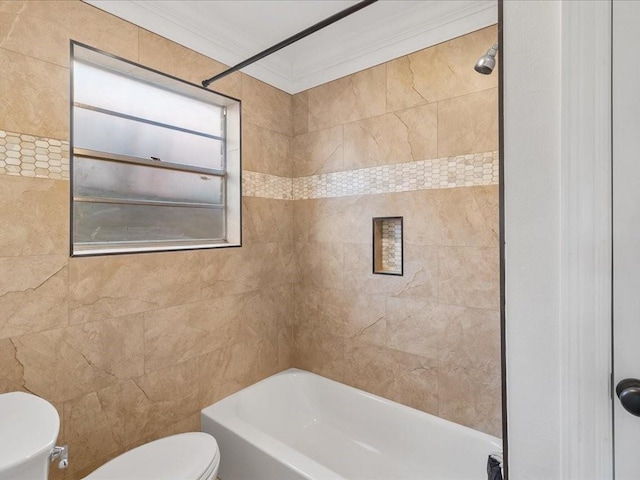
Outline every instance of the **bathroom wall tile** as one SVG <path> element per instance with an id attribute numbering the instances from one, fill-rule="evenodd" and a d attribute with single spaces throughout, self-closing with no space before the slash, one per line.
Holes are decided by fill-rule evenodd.
<path id="1" fill-rule="evenodd" d="M 4 192 L 0 199 L 0 224 L 11 227 L 0 229 L 0 256 L 35 255 L 57 254 L 66 255 L 69 249 L 68 230 L 69 216 L 68 212 L 69 198 L 69 182 L 43 179 L 19 178 L 4 175 L 0 175 L 0 191 Z"/>
<path id="2" fill-rule="evenodd" d="M 153 441 L 169 436 L 189 432 L 196 432 L 200 431 L 200 413 L 189 415 L 189 416 L 173 424 L 168 426 L 161 432 L 154 432 L 126 446 L 124 451 L 128 451 Z"/>
<path id="3" fill-rule="evenodd" d="M 119 18 L 108 14 L 82 2 L 74 1 L 6 1 L 1 7 L 3 14 L 0 18 L 0 47 L 31 57 L 64 67 L 69 66 L 69 40 L 71 39 L 108 51 L 113 54 L 135 61 L 138 55 L 138 27 Z"/>
<path id="4" fill-rule="evenodd" d="M 296 324 L 316 333 L 341 337 L 357 338 L 364 342 L 384 345 L 386 341 L 386 298 L 379 295 L 371 295 L 348 291 L 340 289 L 296 286 L 295 293 L 298 306 L 296 310 Z"/>
<path id="5" fill-rule="evenodd" d="M 339 171 L 344 170 L 343 153 L 343 125 L 333 127 L 298 135 L 293 140 L 293 147 L 292 151 L 293 159 L 293 176 L 298 177 L 330 172 Z"/>
<path id="6" fill-rule="evenodd" d="M 440 157 L 497 150 L 498 144 L 498 88 L 475 93 L 438 102 L 438 156 Z"/>
<path id="7" fill-rule="evenodd" d="M 372 273 L 372 249 L 371 244 L 344 244 L 344 266 L 345 289 L 350 292 L 361 292 L 375 295 L 380 294 L 397 297 L 430 300 L 436 300 L 438 285 L 438 257 L 436 248 L 406 244 L 404 248 L 404 276 L 377 275 Z"/>
<path id="8" fill-rule="evenodd" d="M 202 408 L 230 395 L 276 372 L 277 368 L 277 350 L 265 340 L 255 340 L 248 342 L 238 343 L 212 352 L 199 358 L 199 373 L 201 392 L 200 404 Z"/>
<path id="9" fill-rule="evenodd" d="M 262 243 L 269 243 L 292 244 L 292 236 L 293 205 L 291 201 L 259 198 L 255 197 L 243 197 L 242 201 L 243 205 L 243 241 L 245 244 Z"/>
<path id="10" fill-rule="evenodd" d="M 84 394 L 101 389 L 116 382 L 121 378 L 128 378 L 143 374 L 142 316 L 88 323 L 74 327 L 21 336 L 13 339 L 18 358 L 24 369 L 25 388 L 55 402 L 63 402 Z"/>
<path id="11" fill-rule="evenodd" d="M 293 326 L 287 326 L 279 329 L 278 332 L 277 342 L 278 354 L 278 371 L 283 371 L 291 367 L 293 354 Z"/>
<path id="12" fill-rule="evenodd" d="M 380 210 L 375 214 L 380 216 L 393 215 L 403 215 L 405 224 L 404 239 L 406 243 L 422 245 L 477 246 L 498 246 L 498 186 L 480 186 L 474 187 L 416 191 L 382 195 L 378 203 Z"/>
<path id="13" fill-rule="evenodd" d="M 388 298 L 387 303 L 387 329 L 388 347 L 428 358 L 441 368 L 453 365 L 465 368 L 481 369 L 490 374 L 498 375 L 500 371 L 500 312 L 481 309 L 475 309 L 408 299 Z"/>
<path id="14" fill-rule="evenodd" d="M 345 350 L 345 371 L 344 375 L 345 383 L 370 392 L 433 414 L 438 411 L 439 399 L 437 370 L 427 359 L 384 347 L 369 344 L 356 340 L 347 340 Z"/>
<path id="15" fill-rule="evenodd" d="M 142 28 L 139 28 L 139 52 L 138 63 L 143 65 L 201 86 L 201 82 L 227 69 L 227 66 L 192 50 Z M 241 73 L 237 72 L 212 83 L 208 89 L 236 98 L 241 98 Z"/>
<path id="16" fill-rule="evenodd" d="M 124 381 L 98 391 L 97 396 L 108 419 L 113 437 L 118 445 L 130 445 L 147 436 L 163 432 L 170 426 L 197 413 L 199 409 L 198 362 L 196 358 L 162 370 L 155 371 L 138 378 Z"/>
<path id="17" fill-rule="evenodd" d="M 379 210 L 379 199 L 371 196 L 351 196 L 349 197 L 331 198 L 303 201 L 306 208 L 302 211 L 294 213 L 304 215 L 304 220 L 299 220 L 298 224 L 306 220 L 307 238 L 309 242 L 320 242 L 363 243 L 370 242 L 372 237 L 372 219 Z"/>
<path id="18" fill-rule="evenodd" d="M 452 421 L 498 437 L 502 437 L 501 384 L 500 375 L 490 375 L 482 370 L 453 367 L 438 372 L 438 379 L 440 400 L 439 405 L 439 416 Z"/>
<path id="19" fill-rule="evenodd" d="M 148 372 L 173 365 L 184 360 L 202 355 L 227 346 L 256 339 L 275 338 L 278 330 L 286 319 L 292 315 L 292 300 L 289 292 L 291 287 L 285 285 L 247 293 L 220 297 L 210 300 L 172 307 L 145 313 L 145 367 Z"/>
<path id="20" fill-rule="evenodd" d="M 69 70 L 31 57 L 0 48 L 0 70 L 3 74 L 0 78 L 0 128 L 13 132 L 26 133 L 64 140 L 68 139 L 69 123 Z"/>
<path id="21" fill-rule="evenodd" d="M 0 393 L 23 390 L 23 368 L 16 355 L 16 350 L 14 345 L 10 339 L 0 339 Z"/>
<path id="22" fill-rule="evenodd" d="M 300 200 L 292 202 L 292 237 L 294 243 L 305 243 L 309 241 L 308 233 L 309 229 L 309 219 L 310 213 L 315 206 L 315 200 Z"/>
<path id="23" fill-rule="evenodd" d="M 292 96 L 250 76 L 242 74 L 242 96 L 243 122 L 249 123 L 290 136 L 293 134 L 292 123 Z"/>
<path id="24" fill-rule="evenodd" d="M 293 134 L 296 135 L 304 134 L 308 132 L 308 92 L 304 91 L 293 95 L 292 107 L 293 109 L 292 115 L 293 127 Z"/>
<path id="25" fill-rule="evenodd" d="M 97 460 L 109 456 L 114 456 L 122 447 L 115 436 L 108 416 L 96 392 L 92 392 L 65 402 L 64 407 L 64 412 L 66 427 L 66 440 L 69 444 L 70 458 L 68 474 L 72 476 Z"/>
<path id="26" fill-rule="evenodd" d="M 0 271 L 4 273 L 0 277 L 0 338 L 6 338 L 30 333 L 67 325 L 69 320 L 68 311 L 67 286 L 67 257 L 56 255 L 46 255 L 44 256 L 18 257 L 0 257 Z"/>
<path id="27" fill-rule="evenodd" d="M 238 327 L 231 322 L 236 319 L 226 311 L 210 311 L 205 306 L 205 302 L 198 302 L 165 308 L 145 313 L 145 370 L 149 372 L 170 366 L 187 359 L 192 358 L 220 347 L 238 335 L 234 330 Z M 235 300 L 236 297 L 222 297 L 221 300 Z M 232 308 L 236 306 L 234 301 Z"/>
<path id="28" fill-rule="evenodd" d="M 200 267 L 202 259 L 199 252 L 172 252 L 151 254 L 80 258 L 70 258 L 69 286 L 71 323 L 78 323 L 120 316 L 198 300 L 200 296 Z"/>
<path id="29" fill-rule="evenodd" d="M 302 285 L 332 288 L 341 288 L 345 274 L 344 253 L 344 246 L 340 243 L 301 243 L 295 244 L 295 248 L 297 263 L 297 276 Z"/>
<path id="30" fill-rule="evenodd" d="M 293 353 L 292 366 L 298 368 L 309 371 L 340 382 L 344 382 L 345 348 L 345 343 L 344 338 L 332 335 L 327 335 L 313 330 L 304 326 L 293 326 Z"/>
<path id="31" fill-rule="evenodd" d="M 308 90 L 309 130 L 313 131 L 383 114 L 386 110 L 385 92 L 386 88 L 386 65 L 379 65 Z"/>
<path id="32" fill-rule="evenodd" d="M 441 303 L 471 307 L 498 310 L 500 297 L 499 266 L 498 248 L 452 247 L 439 247 L 438 252 L 439 273 L 438 282 L 439 299 Z"/>
<path id="33" fill-rule="evenodd" d="M 498 79 L 496 75 L 481 75 L 474 71 L 473 67 L 478 58 L 486 52 L 497 40 L 497 26 L 492 26 L 419 51 L 392 61 L 387 64 L 387 107 L 390 112 L 496 87 Z"/>
<path id="34" fill-rule="evenodd" d="M 369 118 L 344 125 L 344 169 L 353 169 L 381 165 L 386 165 L 428 159 L 437 157 L 437 106 L 432 104 Z"/>
<path id="35" fill-rule="evenodd" d="M 291 151 L 292 137 L 276 131 L 267 129 L 247 122 L 243 122 L 242 135 L 242 160 L 244 169 L 256 172 L 260 172 L 287 177 L 292 177 L 292 168 L 290 159 Z"/>
<path id="36" fill-rule="evenodd" d="M 204 252 L 204 262 L 202 272 L 202 298 L 206 299 L 258 290 L 268 286 L 277 286 L 290 284 L 293 280 L 291 275 L 294 270 L 294 262 L 292 246 L 273 243 L 256 243 L 246 245 L 241 248 L 210 251 Z"/>
<path id="37" fill-rule="evenodd" d="M 134 314 L 127 316 L 71 326 L 63 330 L 66 343 L 75 350 L 79 351 L 89 364 L 94 368 L 121 379 L 142 376 L 144 372 L 144 319 L 142 314 Z"/>

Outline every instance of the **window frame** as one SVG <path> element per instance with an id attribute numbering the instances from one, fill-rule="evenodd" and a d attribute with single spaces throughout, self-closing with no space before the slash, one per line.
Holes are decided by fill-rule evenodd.
<path id="1" fill-rule="evenodd" d="M 76 41 L 70 40 L 70 127 L 69 131 L 70 141 L 70 196 L 69 251 L 71 257 L 81 257 L 224 248 L 242 247 L 242 104 L 241 100 L 209 89 Z M 221 136 L 217 138 L 222 144 L 221 169 L 180 164 L 100 151 L 94 151 L 76 146 L 74 139 L 74 109 L 79 108 L 100 112 L 105 109 L 88 105 L 76 104 L 74 97 L 74 69 L 76 61 L 121 74 L 125 77 L 190 98 L 220 107 L 222 117 Z M 195 202 L 150 201 L 131 198 L 118 199 L 105 197 L 105 203 L 120 203 L 130 205 L 176 206 L 187 208 L 197 208 L 222 209 L 224 238 L 201 240 L 157 240 L 122 242 L 108 242 L 82 245 L 74 243 L 75 203 L 98 201 L 97 197 L 75 195 L 75 157 L 89 157 L 101 162 L 114 162 L 128 165 L 193 173 L 200 173 L 221 179 L 221 205 L 205 204 L 199 205 Z M 119 112 L 104 110 L 106 114 L 177 131 L 186 130 L 179 127 Z M 233 138 L 229 138 L 229 119 L 233 115 Z M 143 78 L 130 72 L 142 73 L 150 78 Z M 118 68 L 126 65 L 132 67 L 128 71 Z M 165 80 L 161 83 L 152 82 L 151 78 Z M 230 157 L 233 163 L 229 169 Z M 205 100 L 210 95 L 211 101 Z M 195 135 L 199 133 L 186 131 Z M 232 193 L 230 200 L 229 189 Z"/>

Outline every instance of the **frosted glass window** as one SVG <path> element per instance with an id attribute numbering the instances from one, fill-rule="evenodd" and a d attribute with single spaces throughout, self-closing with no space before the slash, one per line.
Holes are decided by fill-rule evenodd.
<path id="1" fill-rule="evenodd" d="M 72 255 L 136 252 L 240 245 L 241 178 L 240 155 L 240 101 L 230 98 L 76 43 L 72 42 L 73 60 L 72 83 Z"/>

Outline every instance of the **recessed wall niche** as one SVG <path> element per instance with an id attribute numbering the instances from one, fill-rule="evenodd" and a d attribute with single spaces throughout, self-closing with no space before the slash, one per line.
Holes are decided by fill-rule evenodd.
<path id="1" fill-rule="evenodd" d="M 378 217 L 373 219 L 373 274 L 398 275 L 403 276 L 403 217 Z"/>

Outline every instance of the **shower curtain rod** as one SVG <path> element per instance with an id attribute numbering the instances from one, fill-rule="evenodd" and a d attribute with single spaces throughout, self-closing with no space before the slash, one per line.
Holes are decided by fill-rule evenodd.
<path id="1" fill-rule="evenodd" d="M 362 1 L 327 18 L 286 39 L 267 49 L 232 67 L 208 79 L 202 81 L 202 85 L 206 88 L 212 83 L 261 59 L 316 32 L 317 31 L 338 21 L 376 2 L 378 0 L 362 0 Z"/>

